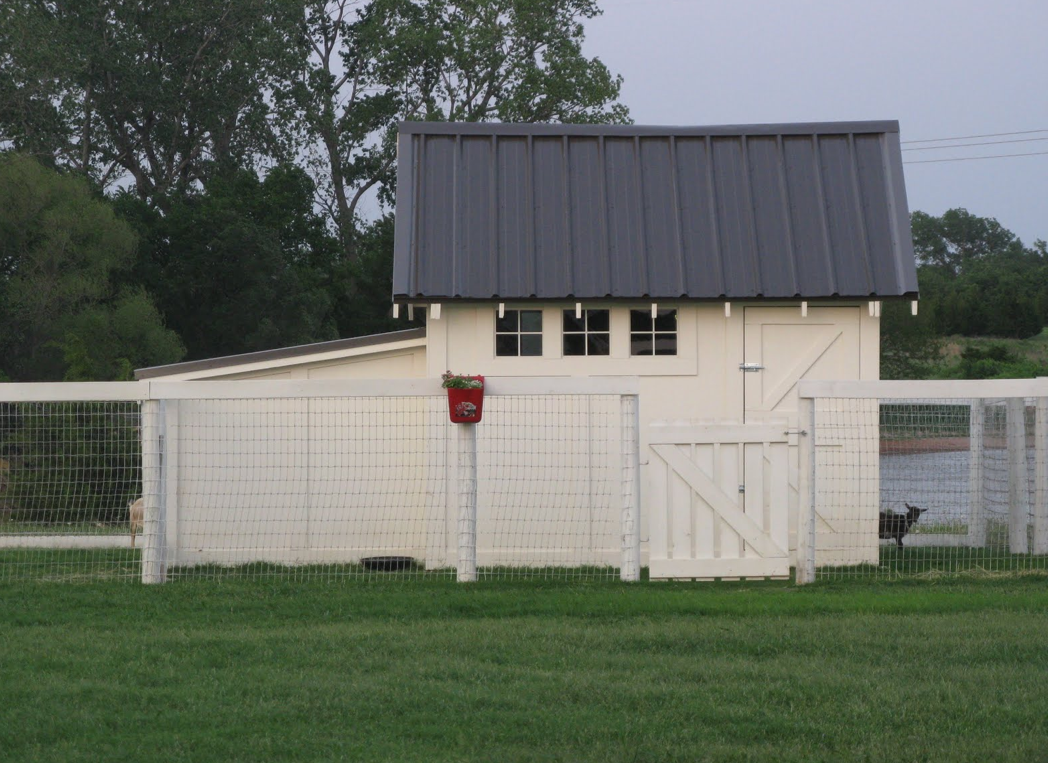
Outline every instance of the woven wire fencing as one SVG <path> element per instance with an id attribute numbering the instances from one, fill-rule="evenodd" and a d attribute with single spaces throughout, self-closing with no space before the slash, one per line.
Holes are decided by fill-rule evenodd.
<path id="1" fill-rule="evenodd" d="M 447 398 L 441 394 L 324 396 L 232 397 L 228 394 L 155 400 L 0 402 L 0 579 L 169 581 L 182 578 L 387 579 L 456 578 L 466 543 L 471 546 L 476 579 L 525 577 L 619 579 L 623 560 L 623 503 L 636 481 L 636 428 L 623 415 L 623 397 L 616 394 L 522 394 L 487 397 L 469 451 L 462 451 L 461 425 L 449 423 Z M 472 498 L 473 524 L 463 524 L 463 495 Z"/>
<path id="2" fill-rule="evenodd" d="M 832 579 L 862 577 L 883 578 L 953 574 L 1015 574 L 1048 572 L 1048 407 L 1043 399 L 1015 397 L 998 399 L 816 398 L 813 490 L 815 513 L 814 554 L 816 579 Z"/>

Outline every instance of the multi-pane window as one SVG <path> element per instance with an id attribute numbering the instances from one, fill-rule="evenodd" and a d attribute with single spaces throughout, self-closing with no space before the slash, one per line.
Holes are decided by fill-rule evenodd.
<path id="1" fill-rule="evenodd" d="M 581 317 L 576 317 L 575 309 L 563 310 L 563 355 L 568 356 L 606 356 L 610 354 L 610 328 L 609 309 L 589 309 L 582 311 Z"/>
<path id="2" fill-rule="evenodd" d="M 495 347 L 497 356 L 542 356 L 542 310 L 505 310 L 503 317 L 496 317 Z"/>
<path id="3" fill-rule="evenodd" d="M 630 310 L 630 350 L 632 356 L 677 355 L 677 312 L 674 308 L 666 310 L 658 310 L 653 318 L 651 310 Z"/>

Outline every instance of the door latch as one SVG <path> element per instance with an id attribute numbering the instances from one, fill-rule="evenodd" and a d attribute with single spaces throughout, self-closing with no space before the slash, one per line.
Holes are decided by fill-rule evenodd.
<path id="1" fill-rule="evenodd" d="M 758 363 L 742 363 L 739 365 L 739 369 L 744 372 L 758 372 L 764 370 L 764 366 Z"/>

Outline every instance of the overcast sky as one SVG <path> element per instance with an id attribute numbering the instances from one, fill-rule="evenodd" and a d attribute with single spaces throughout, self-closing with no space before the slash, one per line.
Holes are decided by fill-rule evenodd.
<path id="1" fill-rule="evenodd" d="M 644 0 L 600 0 L 604 15 L 586 24 L 586 54 L 598 57 L 625 79 L 621 98 L 638 124 L 701 125 L 783 122 L 896 119 L 900 122 L 910 209 L 939 214 L 952 207 L 964 207 L 974 214 L 995 218 L 1029 245 L 1037 238 L 1048 239 L 1048 0 Z M 912 141 L 1028 131 L 1040 131 L 956 141 L 952 143 L 994 142 L 988 145 L 929 150 L 905 150 L 951 143 L 906 143 Z M 921 160 L 1039 152 L 1034 156 L 917 164 Z"/>

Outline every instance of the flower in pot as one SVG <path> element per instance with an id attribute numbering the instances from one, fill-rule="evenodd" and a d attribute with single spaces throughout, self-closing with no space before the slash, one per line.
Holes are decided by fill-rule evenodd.
<path id="1" fill-rule="evenodd" d="M 448 390 L 449 410 L 451 421 L 455 423 L 475 423 L 481 420 L 483 403 L 484 385 L 484 376 L 475 376 L 455 374 L 448 370 L 442 376 L 442 387 Z"/>

